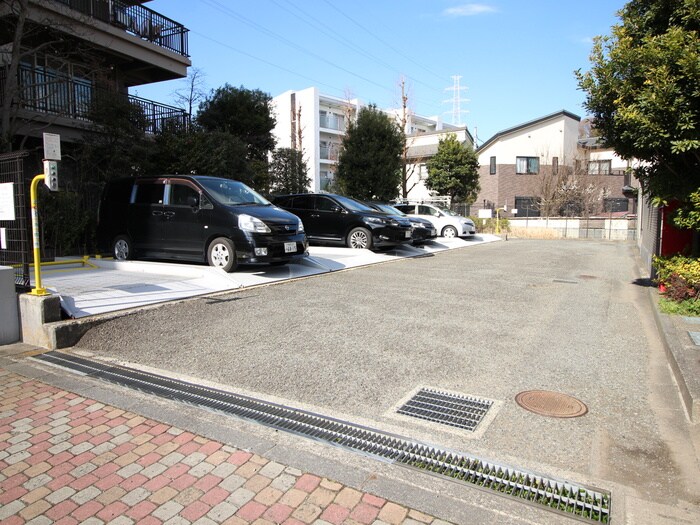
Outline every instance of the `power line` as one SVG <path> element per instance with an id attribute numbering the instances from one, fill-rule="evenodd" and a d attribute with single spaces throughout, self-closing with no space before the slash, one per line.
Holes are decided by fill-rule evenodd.
<path id="1" fill-rule="evenodd" d="M 389 88 L 381 84 L 359 74 L 345 68 L 315 53 L 308 50 L 286 38 L 274 32 L 231 10 L 215 0 L 201 0 L 211 7 L 238 20 L 252 28 L 280 41 L 301 52 L 337 69 L 360 79 L 381 89 L 392 92 Z"/>
<path id="2" fill-rule="evenodd" d="M 355 25 L 364 31 L 397 54 L 408 60 L 412 63 L 434 76 L 442 80 L 442 76 L 416 61 L 410 56 L 406 54 L 381 38 L 368 29 L 334 5 L 328 0 L 324 0 L 325 3 Z"/>
<path id="3" fill-rule="evenodd" d="M 366 57 L 400 75 L 403 73 L 395 68 L 395 66 L 376 56 L 343 36 L 339 34 L 328 31 L 324 26 L 323 22 L 307 12 L 297 5 L 293 4 L 290 0 L 285 1 L 301 14 L 296 14 L 286 7 L 282 5 L 276 0 L 270 0 L 272 3 L 313 27 L 331 39 L 344 45 L 361 55 Z M 428 84 L 409 75 L 404 76 L 413 82 L 424 86 L 432 90 L 438 91 L 438 89 Z"/>

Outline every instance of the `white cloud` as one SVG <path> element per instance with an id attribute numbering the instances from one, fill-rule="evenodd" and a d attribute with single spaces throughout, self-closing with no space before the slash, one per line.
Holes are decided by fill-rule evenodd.
<path id="1" fill-rule="evenodd" d="M 483 4 L 464 4 L 462 5 L 448 8 L 443 11 L 443 15 L 453 17 L 474 16 L 487 13 L 492 13 L 497 11 L 495 7 Z"/>

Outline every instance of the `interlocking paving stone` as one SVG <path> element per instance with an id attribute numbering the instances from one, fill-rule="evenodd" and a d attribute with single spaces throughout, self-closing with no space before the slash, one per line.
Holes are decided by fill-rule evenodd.
<path id="1" fill-rule="evenodd" d="M 440 524 L 444 523 L 422 513 L 330 480 L 141 416 L 28 379 L 0 368 L 0 512 L 0 520 L 12 523 L 40 525 L 54 522 L 122 525 L 159 523 L 178 524 L 263 523 L 403 523 Z"/>

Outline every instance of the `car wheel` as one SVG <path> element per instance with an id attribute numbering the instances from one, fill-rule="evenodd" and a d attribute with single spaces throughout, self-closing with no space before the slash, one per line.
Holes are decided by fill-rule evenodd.
<path id="1" fill-rule="evenodd" d="M 458 233 L 456 229 L 452 226 L 447 226 L 443 228 L 442 233 L 442 237 L 447 238 L 453 238 L 457 237 Z"/>
<path id="2" fill-rule="evenodd" d="M 133 258 L 133 252 L 132 245 L 131 241 L 129 237 L 125 235 L 120 235 L 115 238 L 113 242 L 112 251 L 114 258 L 119 261 L 124 261 L 129 260 Z"/>
<path id="3" fill-rule="evenodd" d="M 348 233 L 346 243 L 349 248 L 360 249 L 370 249 L 372 246 L 372 237 L 370 231 L 365 228 L 359 227 L 353 229 Z"/>
<path id="4" fill-rule="evenodd" d="M 220 268 L 227 272 L 233 272 L 237 267 L 237 262 L 235 250 L 232 241 L 229 239 L 224 237 L 220 237 L 213 240 L 210 244 L 207 253 L 208 265 Z"/>

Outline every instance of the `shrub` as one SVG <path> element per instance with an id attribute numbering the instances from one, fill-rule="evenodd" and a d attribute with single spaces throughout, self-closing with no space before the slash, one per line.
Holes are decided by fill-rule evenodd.
<path id="1" fill-rule="evenodd" d="M 665 295 L 668 299 L 678 302 L 689 300 L 697 300 L 700 296 L 700 259 L 677 255 L 672 257 L 654 257 L 653 264 L 657 271 L 657 282 L 665 286 L 666 290 Z"/>
<path id="2" fill-rule="evenodd" d="M 497 220 L 494 218 L 484 219 L 472 216 L 468 217 L 473 221 L 476 227 L 477 233 L 495 233 Z M 510 221 L 506 218 L 500 217 L 500 229 L 501 233 L 506 233 L 510 231 Z"/>

